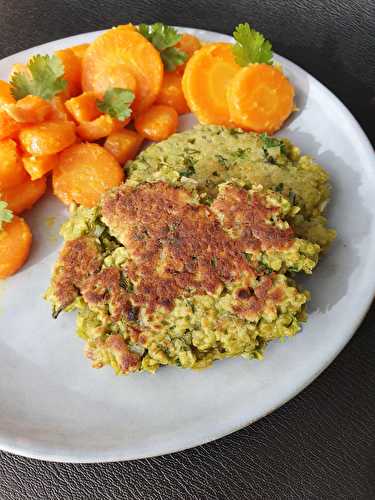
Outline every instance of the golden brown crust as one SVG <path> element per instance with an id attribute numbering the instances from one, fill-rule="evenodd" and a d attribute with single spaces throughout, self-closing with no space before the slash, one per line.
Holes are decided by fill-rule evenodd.
<path id="1" fill-rule="evenodd" d="M 102 261 L 101 253 L 93 237 L 83 236 L 82 237 L 66 242 L 60 254 L 56 267 L 56 271 L 53 280 L 54 293 L 60 306 L 64 308 L 71 304 L 78 295 L 80 289 L 87 278 L 100 269 Z"/>
<path id="2" fill-rule="evenodd" d="M 291 227 L 282 229 L 270 223 L 271 217 L 278 209 L 275 207 L 268 207 L 266 204 L 265 195 L 258 192 L 253 194 L 251 200 L 249 200 L 248 192 L 244 189 L 232 184 L 228 184 L 218 196 L 211 207 L 213 211 L 222 217 L 223 225 L 225 229 L 233 231 L 242 251 L 250 251 L 265 250 L 270 248 L 279 249 L 285 249 L 293 243 L 293 238 L 294 234 Z"/>
<path id="3" fill-rule="evenodd" d="M 111 335 L 106 339 L 105 343 L 105 347 L 109 349 L 115 357 L 120 370 L 124 374 L 137 371 L 139 370 L 141 362 L 141 356 L 129 350 L 129 349 L 122 336 L 120 334 L 116 335 Z"/>

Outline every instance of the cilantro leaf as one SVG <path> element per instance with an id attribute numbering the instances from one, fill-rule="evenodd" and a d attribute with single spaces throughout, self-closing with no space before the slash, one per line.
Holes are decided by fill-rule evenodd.
<path id="1" fill-rule="evenodd" d="M 138 28 L 139 33 L 149 40 L 159 52 L 163 61 L 166 71 L 174 71 L 177 67 L 185 62 L 187 58 L 187 54 L 183 51 L 176 47 L 175 47 L 181 37 L 174 28 L 159 22 L 150 25 L 140 24 Z"/>
<path id="2" fill-rule="evenodd" d="M 47 100 L 51 99 L 66 88 L 67 82 L 63 79 L 64 73 L 64 66 L 61 60 L 55 55 L 50 56 L 46 55 L 36 55 L 31 58 L 27 66 L 30 74 L 18 72 L 13 75 L 10 82 L 12 95 L 18 100 L 28 95 L 35 95 Z"/>
<path id="3" fill-rule="evenodd" d="M 8 204 L 4 201 L 0 201 L 0 230 L 1 232 L 3 223 L 8 223 L 12 221 L 13 217 L 13 212 L 7 208 Z"/>
<path id="4" fill-rule="evenodd" d="M 97 106 L 99 110 L 110 115 L 113 118 L 120 120 L 124 120 L 130 116 L 132 112 L 130 105 L 134 100 L 135 96 L 131 90 L 120 88 L 113 88 L 107 90 L 102 101 L 97 100 Z"/>
<path id="5" fill-rule="evenodd" d="M 244 23 L 238 25 L 235 29 L 233 36 L 236 41 L 232 49 L 237 63 L 241 66 L 246 66 L 252 63 L 261 63 L 272 64 L 272 56 L 273 56 L 271 43 L 260 33 L 251 28 L 248 23 Z"/>

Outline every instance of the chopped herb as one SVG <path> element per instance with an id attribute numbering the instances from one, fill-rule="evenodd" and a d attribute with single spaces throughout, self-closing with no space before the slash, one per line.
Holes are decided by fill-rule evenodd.
<path id="1" fill-rule="evenodd" d="M 166 71 L 173 71 L 187 60 L 187 54 L 183 51 L 176 47 L 176 45 L 179 41 L 181 37 L 174 28 L 159 22 L 150 25 L 140 24 L 138 28 L 139 33 L 149 40 L 159 52 L 164 64 Z"/>
<path id="2" fill-rule="evenodd" d="M 243 134 L 244 133 L 241 129 L 231 128 L 229 130 L 229 134 L 233 136 L 238 137 L 238 136 Z"/>
<path id="3" fill-rule="evenodd" d="M 8 204 L 4 201 L 0 201 L 0 232 L 2 229 L 3 223 L 8 223 L 12 221 L 13 217 L 13 212 L 7 208 Z"/>
<path id="4" fill-rule="evenodd" d="M 275 137 L 271 137 L 266 134 L 267 133 L 263 133 L 259 136 L 263 143 L 263 148 L 267 149 L 279 147 L 281 153 L 286 154 L 286 150 L 285 145 L 283 141 Z"/>
<path id="5" fill-rule="evenodd" d="M 183 162 L 185 168 L 186 169 L 180 172 L 180 176 L 189 177 L 190 177 L 196 173 L 195 168 L 195 164 L 198 162 L 192 158 L 188 156 L 185 156 Z"/>
<path id="6" fill-rule="evenodd" d="M 284 184 L 283 183 L 279 183 L 275 188 L 274 190 L 277 192 L 282 192 L 284 187 Z"/>
<path id="7" fill-rule="evenodd" d="M 55 55 L 50 56 L 46 55 L 35 55 L 30 60 L 27 66 L 29 73 L 23 72 L 17 72 L 13 74 L 10 82 L 12 95 L 18 100 L 28 95 L 38 96 L 46 100 L 50 100 L 57 94 L 65 90 L 67 83 L 63 78 L 64 74 L 64 66 L 61 60 Z"/>
<path id="8" fill-rule="evenodd" d="M 132 111 L 130 107 L 131 103 L 134 101 L 135 95 L 131 90 L 120 88 L 111 88 L 106 91 L 103 100 L 97 100 L 97 106 L 99 110 L 110 115 L 111 117 L 122 121 L 131 116 Z"/>
<path id="9" fill-rule="evenodd" d="M 217 171 L 213 171 L 215 172 L 212 172 L 212 176 L 218 177 L 219 175 Z"/>
<path id="10" fill-rule="evenodd" d="M 211 266 L 215 268 L 217 267 L 217 259 L 215 256 L 211 258 Z"/>
<path id="11" fill-rule="evenodd" d="M 238 25 L 235 29 L 233 36 L 236 42 L 233 47 L 233 52 L 236 62 L 241 66 L 246 66 L 252 63 L 261 63 L 272 64 L 272 58 L 273 56 L 271 43 L 260 33 L 250 27 L 249 23 L 244 23 Z"/>
<path id="12" fill-rule="evenodd" d="M 257 269 L 259 272 L 263 272 L 265 274 L 271 274 L 273 273 L 273 269 L 265 263 L 264 262 L 260 262 Z"/>
<path id="13" fill-rule="evenodd" d="M 239 148 L 234 154 L 233 152 L 233 156 L 238 158 L 242 159 L 244 158 L 246 154 L 246 150 L 242 148 Z"/>
<path id="14" fill-rule="evenodd" d="M 134 290 L 134 286 L 132 282 L 130 280 L 126 279 L 124 275 L 122 274 L 121 273 L 120 280 L 120 287 L 127 291 L 128 293 L 132 293 Z"/>
<path id="15" fill-rule="evenodd" d="M 227 169 L 229 168 L 229 160 L 221 155 L 219 154 L 215 156 L 219 164 L 223 166 Z"/>
<path id="16" fill-rule="evenodd" d="M 53 319 L 57 319 L 57 318 L 61 312 L 62 312 L 64 308 L 62 306 L 58 307 L 57 307 L 54 305 L 53 304 L 52 311 L 52 317 Z"/>
<path id="17" fill-rule="evenodd" d="M 243 254 L 245 258 L 248 262 L 252 262 L 252 255 L 253 254 L 244 252 Z"/>

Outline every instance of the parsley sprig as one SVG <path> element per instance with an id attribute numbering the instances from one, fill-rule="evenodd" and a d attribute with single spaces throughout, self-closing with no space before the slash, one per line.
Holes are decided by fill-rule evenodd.
<path id="1" fill-rule="evenodd" d="M 187 58 L 187 54 L 176 46 L 181 37 L 173 27 L 158 22 L 151 25 L 141 24 L 138 26 L 139 33 L 149 40 L 160 53 L 163 62 L 165 67 L 166 71 L 174 71 L 177 67 L 185 62 Z"/>
<path id="2" fill-rule="evenodd" d="M 236 42 L 232 48 L 236 62 L 241 66 L 246 66 L 252 63 L 261 63 L 272 64 L 272 58 L 273 56 L 271 43 L 260 33 L 250 27 L 249 23 L 243 23 L 236 26 L 233 36 Z"/>
<path id="3" fill-rule="evenodd" d="M 120 88 L 111 88 L 106 91 L 103 100 L 97 100 L 97 106 L 99 110 L 110 115 L 111 117 L 122 121 L 131 116 L 132 111 L 130 107 L 135 98 L 135 94 L 131 90 Z"/>
<path id="4" fill-rule="evenodd" d="M 8 204 L 4 201 L 0 201 L 0 231 L 1 231 L 3 227 L 3 223 L 8 223 L 12 221 L 13 217 L 13 212 L 7 208 Z"/>
<path id="5" fill-rule="evenodd" d="M 27 67 L 30 72 L 16 72 L 12 77 L 10 82 L 12 95 L 18 100 L 28 95 L 38 96 L 47 100 L 51 100 L 54 96 L 62 91 L 66 88 L 67 82 L 63 79 L 64 73 L 64 66 L 61 60 L 56 55 L 35 55 L 29 61 Z"/>

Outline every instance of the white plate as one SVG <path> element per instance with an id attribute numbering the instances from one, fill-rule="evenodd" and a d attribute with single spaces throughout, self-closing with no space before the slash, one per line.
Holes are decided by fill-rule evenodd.
<path id="1" fill-rule="evenodd" d="M 82 341 L 74 335 L 74 315 L 61 315 L 57 321 L 51 319 L 49 306 L 40 298 L 48 285 L 50 272 L 61 243 L 57 235 L 59 225 L 66 216 L 65 210 L 53 197 L 46 197 L 27 216 L 34 234 L 34 246 L 28 263 L 16 276 L 0 284 L 0 449 L 40 459 L 71 462 L 93 462 L 132 459 L 168 453 L 202 444 L 241 428 L 269 413 L 293 397 L 321 373 L 350 339 L 366 313 L 375 293 L 375 167 L 374 152 L 367 138 L 351 114 L 333 94 L 306 72 L 286 59 L 278 58 L 297 90 L 297 104 L 300 109 L 280 133 L 290 138 L 305 152 L 312 155 L 331 173 L 334 195 L 329 210 L 330 223 L 338 230 L 337 240 L 312 277 L 305 280 L 312 293 L 309 321 L 301 334 L 283 343 L 273 343 L 267 349 L 264 362 L 237 359 L 218 362 L 206 372 L 194 372 L 165 367 L 154 376 L 144 373 L 117 378 L 110 368 L 94 371 L 82 354 Z M 31 54 L 44 53 L 93 40 L 99 33 L 90 33 L 53 42 L 13 55 L 0 62 L 0 78 L 6 78 L 13 63 L 26 61 Z M 230 37 L 204 31 L 187 30 L 206 40 L 230 41 Z M 56 224 L 50 228 L 46 219 L 51 216 L 56 216 Z M 190 118 L 183 121 L 186 128 L 192 125 Z"/>

